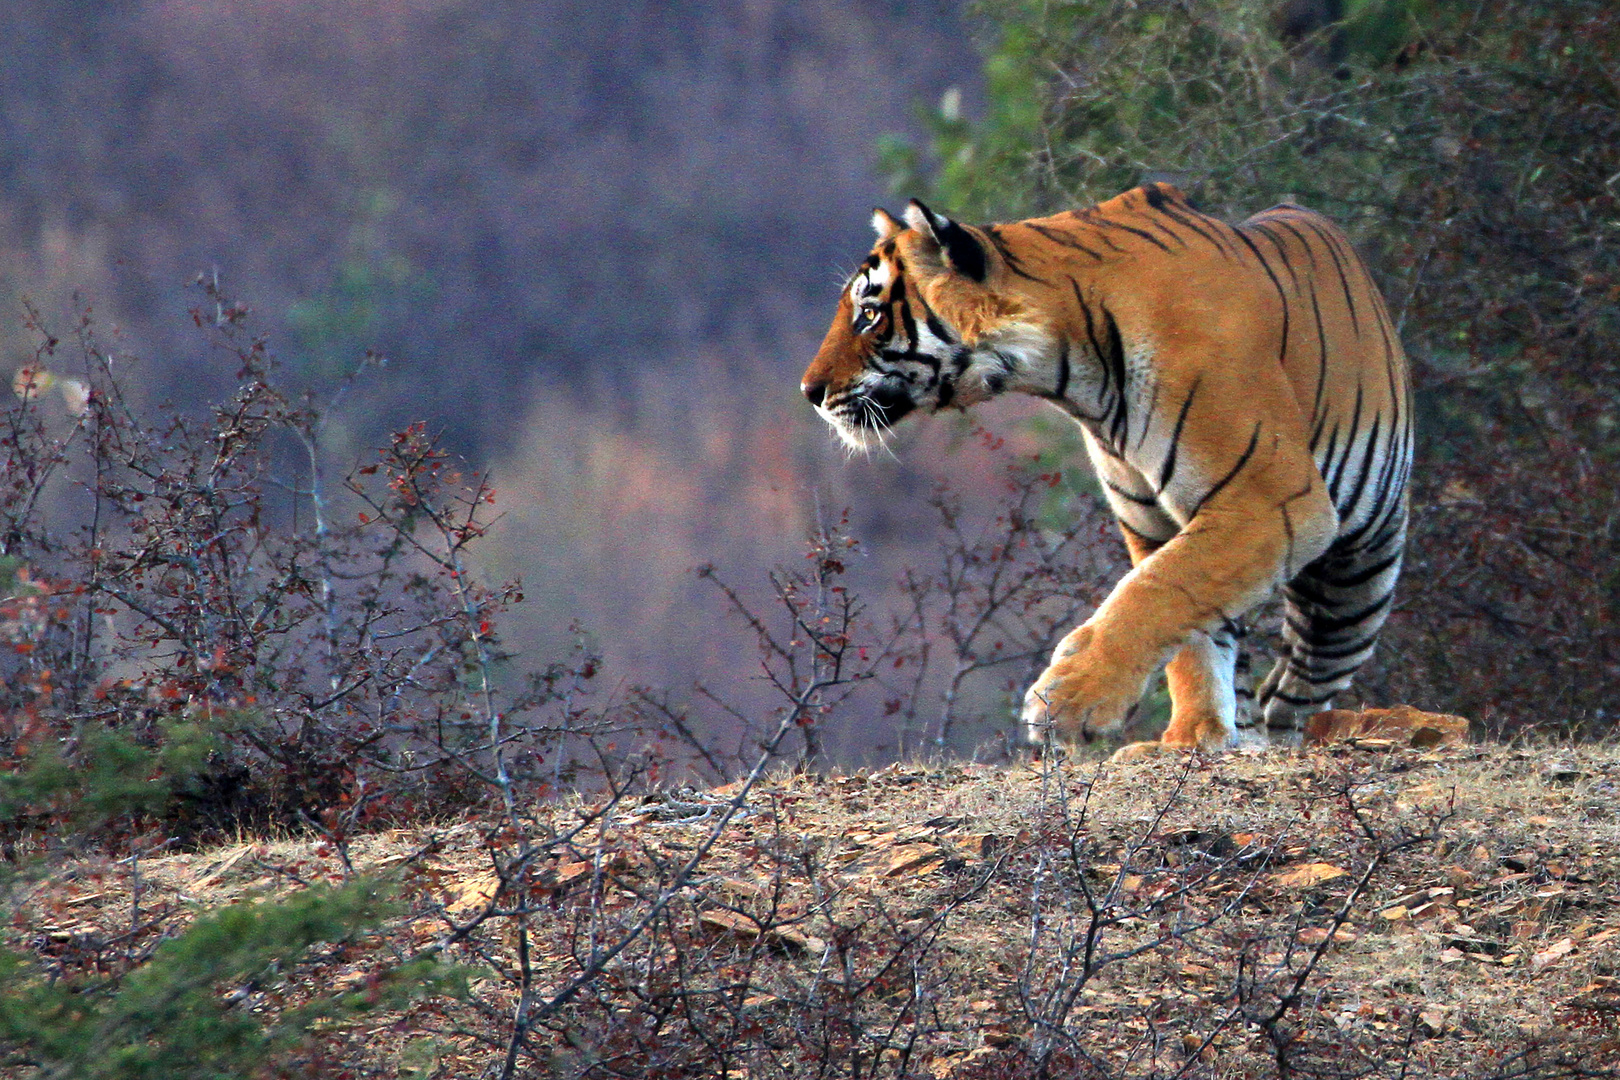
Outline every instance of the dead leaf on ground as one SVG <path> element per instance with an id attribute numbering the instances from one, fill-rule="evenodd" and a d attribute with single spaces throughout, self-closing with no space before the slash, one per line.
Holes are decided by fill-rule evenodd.
<path id="1" fill-rule="evenodd" d="M 1583 987 L 1573 996 L 1564 1002 L 1565 1007 L 1594 1012 L 1610 1012 L 1620 1014 L 1620 978 L 1610 977 L 1602 977 Z"/>
<path id="2" fill-rule="evenodd" d="M 1463 743 L 1467 737 L 1468 721 L 1458 715 L 1428 713 L 1403 704 L 1389 709 L 1330 710 L 1316 714 L 1306 722 L 1302 742 L 1303 746 L 1321 746 L 1350 739 L 1366 749 L 1384 749 L 1396 745 L 1420 749 Z"/>
<path id="3" fill-rule="evenodd" d="M 743 913 L 724 909 L 710 909 L 699 914 L 699 924 L 747 940 L 762 937 L 768 943 L 804 953 L 813 954 L 824 952 L 827 946 L 823 940 L 789 927 L 771 926 Z"/>
<path id="4" fill-rule="evenodd" d="M 1307 863 L 1275 874 L 1272 879 L 1273 884 L 1282 888 L 1309 888 L 1350 875 L 1348 870 L 1326 863 Z"/>
<path id="5" fill-rule="evenodd" d="M 248 844 L 239 847 L 201 877 L 191 883 L 191 889 L 198 890 L 208 888 L 219 881 L 239 864 L 248 854 L 254 850 L 254 845 Z"/>
<path id="6" fill-rule="evenodd" d="M 482 874 L 449 883 L 445 888 L 447 899 L 445 906 L 447 912 L 458 914 L 486 906 L 499 890 L 500 884 L 499 876 L 491 870 Z"/>
<path id="7" fill-rule="evenodd" d="M 992 832 L 953 833 L 949 838 L 953 844 L 970 857 L 989 858 L 1002 846 L 1004 838 Z"/>
<path id="8" fill-rule="evenodd" d="M 1576 946 L 1574 940 L 1566 937 L 1549 947 L 1533 954 L 1531 958 L 1532 966 L 1539 969 L 1555 963 L 1575 951 Z"/>
<path id="9" fill-rule="evenodd" d="M 565 890 L 576 882 L 593 875 L 594 865 L 591 861 L 566 859 L 542 871 L 539 876 L 539 882 L 542 887 L 558 891 Z"/>
<path id="10" fill-rule="evenodd" d="M 1541 860 L 1541 855 L 1537 851 L 1529 849 L 1522 851 L 1505 855 L 1498 860 L 1500 864 L 1515 872 L 1526 872 L 1534 868 Z"/>
<path id="11" fill-rule="evenodd" d="M 1451 1006 L 1431 1004 L 1423 1007 L 1419 1013 L 1419 1022 L 1427 1034 L 1434 1038 L 1442 1034 L 1451 1026 L 1451 1017 L 1454 1010 Z"/>
<path id="12" fill-rule="evenodd" d="M 932 868 L 934 864 L 943 860 L 943 853 L 935 846 L 907 845 L 889 851 L 884 876 L 893 877 L 909 874 L 918 874 L 926 872 Z"/>
<path id="13" fill-rule="evenodd" d="M 727 876 L 714 879 L 706 883 L 707 887 L 715 889 L 728 894 L 754 899 L 760 899 L 769 893 L 769 888 L 760 882 L 748 881 L 734 877 Z"/>
<path id="14" fill-rule="evenodd" d="M 758 921 L 742 913 L 723 909 L 712 909 L 700 913 L 699 920 L 702 925 L 744 937 L 755 937 L 760 934 L 762 927 Z"/>

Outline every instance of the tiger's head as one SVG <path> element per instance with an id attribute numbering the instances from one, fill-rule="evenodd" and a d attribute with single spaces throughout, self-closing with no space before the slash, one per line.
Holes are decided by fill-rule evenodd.
<path id="1" fill-rule="evenodd" d="M 803 377 L 800 389 L 848 446 L 864 450 L 912 411 L 930 413 L 950 407 L 962 408 L 1011 388 L 1024 353 L 1040 350 L 1044 336 L 1021 320 L 1026 304 L 996 286 L 1004 272 L 1001 256 L 982 230 L 957 223 L 912 200 L 901 222 L 880 208 L 872 216 L 878 242 L 845 285 L 831 327 Z"/>

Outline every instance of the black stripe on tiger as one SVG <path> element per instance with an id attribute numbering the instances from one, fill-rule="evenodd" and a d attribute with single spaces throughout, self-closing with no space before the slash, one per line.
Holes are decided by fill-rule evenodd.
<path id="1" fill-rule="evenodd" d="M 1193 517 L 1238 475 L 1249 462 L 1256 450 L 1263 423 L 1256 421 L 1248 445 L 1230 471 L 1208 490 L 1199 500 L 1193 512 Z"/>
<path id="2" fill-rule="evenodd" d="M 1265 222 L 1259 221 L 1250 221 L 1248 225 L 1267 239 L 1277 251 L 1277 256 L 1289 274 L 1296 296 L 1300 293 L 1300 280 L 1288 255 L 1287 249 Z"/>
<path id="3" fill-rule="evenodd" d="M 1152 208 L 1178 224 L 1193 231 L 1217 248 L 1223 256 L 1232 257 L 1225 244 L 1216 233 L 1207 230 L 1201 226 L 1173 200 L 1165 194 L 1162 184 L 1151 184 L 1146 187 L 1147 202 Z"/>
<path id="4" fill-rule="evenodd" d="M 1358 662 L 1326 672 L 1318 673 L 1312 671 L 1308 666 L 1300 665 L 1296 659 L 1290 658 L 1287 670 L 1306 683 L 1316 686 L 1321 686 L 1349 679 L 1363 666 L 1363 662 Z M 1312 654 L 1313 660 L 1316 654 Z"/>
<path id="5" fill-rule="evenodd" d="M 1161 493 L 1167 489 L 1175 471 L 1180 441 L 1187 417 L 1202 381 L 1201 374 L 1194 379 L 1184 400 L 1169 440 L 1169 448 L 1160 471 L 1158 489 Z"/>
<path id="6" fill-rule="evenodd" d="M 1116 320 L 1108 308 L 1102 307 L 1106 348 L 1105 361 L 1110 371 L 1114 387 L 1112 402 L 1107 410 L 1110 440 L 1122 453 L 1129 434 L 1129 416 L 1127 410 L 1127 372 L 1121 334 Z"/>
<path id="7" fill-rule="evenodd" d="M 1164 235 L 1184 250 L 1190 246 L 1187 240 L 1177 232 L 1164 224 L 1153 211 L 1150 200 L 1146 208 L 1134 205 L 1130 206 L 1137 213 L 1147 229 L 1156 230 Z M 1129 200 L 1134 203 L 1134 199 Z"/>
<path id="8" fill-rule="evenodd" d="M 1174 253 L 1170 247 L 1149 232 L 1123 223 L 1084 212 L 1080 212 L 1080 216 L 1089 224 L 1098 229 L 1114 229 L 1128 233 L 1147 241 L 1166 253 Z M 1116 252 L 1125 250 L 1115 247 Z"/>
<path id="9" fill-rule="evenodd" d="M 1398 477 L 1392 473 L 1388 484 L 1379 486 L 1380 499 L 1375 511 L 1364 524 L 1344 533 L 1336 542 L 1336 548 L 1342 546 L 1345 550 L 1358 552 L 1374 550 L 1392 536 L 1397 535 L 1405 528 L 1405 514 L 1404 501 L 1398 497 L 1388 497 L 1388 491 L 1402 492 L 1409 467 L 1409 455 L 1392 455 L 1391 460 L 1399 456 L 1402 462 Z M 1364 544 L 1361 539 L 1371 532 L 1372 540 Z"/>
<path id="10" fill-rule="evenodd" d="M 1142 415 L 1150 418 L 1155 415 L 1162 379 L 1154 378 L 1150 382 L 1149 398 L 1145 407 L 1142 411 Z M 1141 450 L 1152 429 L 1152 422 L 1144 422 L 1135 447 L 1137 451 Z"/>
<path id="11" fill-rule="evenodd" d="M 1272 690 L 1267 699 L 1275 699 L 1300 708 L 1309 708 L 1321 705 L 1332 698 L 1333 694 L 1305 696 L 1300 696 L 1277 690 Z"/>
<path id="12" fill-rule="evenodd" d="M 938 340 L 952 345 L 957 344 L 957 338 L 938 316 L 927 302 L 926 298 L 919 292 L 916 296 L 916 301 L 924 313 L 924 323 L 932 335 Z"/>
<path id="13" fill-rule="evenodd" d="M 1141 506 L 1157 508 L 1159 504 L 1155 497 L 1137 495 L 1127 490 L 1110 480 L 1104 478 L 1102 483 L 1111 491 L 1130 502 Z"/>
<path id="14" fill-rule="evenodd" d="M 1360 337 L 1361 333 L 1355 304 L 1345 264 L 1340 255 L 1335 240 L 1316 221 L 1306 220 L 1305 225 L 1317 235 L 1327 249 L 1332 260 L 1338 277 L 1355 336 Z"/>
<path id="15" fill-rule="evenodd" d="M 1394 593 L 1385 593 L 1373 602 L 1345 615 L 1313 615 L 1310 619 L 1310 637 L 1335 635 L 1354 628 L 1382 612 L 1391 602 Z"/>
<path id="16" fill-rule="evenodd" d="M 1126 388 L 1127 375 L 1122 338 L 1116 320 L 1106 307 L 1101 309 L 1102 335 L 1099 339 L 1097 325 L 1090 305 L 1086 303 L 1078 283 L 1072 276 L 1069 280 L 1075 302 L 1081 311 L 1091 352 L 1099 365 L 1102 378 L 1099 402 L 1102 408 L 1107 440 L 1116 455 L 1122 455 L 1129 430 Z"/>
<path id="17" fill-rule="evenodd" d="M 1082 243 L 1070 234 L 1042 225 L 1029 222 L 1026 226 L 1055 243 L 1078 250 L 1100 262 L 1105 260 L 1104 255 Z"/>
<path id="18" fill-rule="evenodd" d="M 1233 231 L 1252 253 L 1264 270 L 1276 291 L 1282 307 L 1281 334 L 1281 342 L 1279 350 L 1279 361 L 1286 359 L 1289 336 L 1290 311 L 1287 296 L 1277 276 L 1257 246 L 1248 237 L 1243 230 L 1243 226 L 1236 226 Z"/>
<path id="19" fill-rule="evenodd" d="M 1342 518 L 1353 516 L 1354 508 L 1359 505 L 1361 496 L 1372 473 L 1374 462 L 1377 457 L 1379 440 L 1382 430 L 1383 416 L 1375 416 L 1370 434 L 1366 440 L 1366 445 L 1354 485 L 1348 496 L 1342 503 L 1336 496 L 1333 500 L 1335 507 L 1340 513 Z M 1394 459 L 1391 455 L 1386 460 L 1386 464 Z"/>
<path id="20" fill-rule="evenodd" d="M 1336 422 L 1330 434 L 1326 448 L 1318 461 L 1318 467 L 1324 478 L 1331 467 L 1336 450 L 1340 431 L 1340 426 Z M 1314 454 L 1315 448 L 1319 440 L 1320 426 L 1319 424 L 1317 436 L 1313 437 L 1311 448 Z"/>
<path id="21" fill-rule="evenodd" d="M 1307 238 L 1284 217 L 1267 217 L 1268 224 L 1272 224 L 1293 236 L 1299 243 L 1306 256 L 1313 281 L 1319 268 L 1313 247 Z"/>
<path id="22" fill-rule="evenodd" d="M 1327 338 L 1323 323 L 1321 310 L 1314 283 L 1312 278 L 1308 293 L 1311 303 L 1318 341 L 1318 375 L 1312 410 L 1313 434 L 1310 445 L 1313 452 L 1325 418 L 1322 406 L 1328 371 L 1328 355 Z"/>
<path id="23" fill-rule="evenodd" d="M 1328 483 L 1330 497 L 1336 506 L 1339 504 L 1337 495 L 1338 487 L 1355 442 L 1355 437 L 1359 428 L 1364 401 L 1364 387 L 1358 383 L 1357 391 L 1348 433 L 1343 449 L 1343 454 L 1331 478 L 1324 469 L 1323 474 Z"/>
<path id="24" fill-rule="evenodd" d="M 1383 559 L 1353 570 L 1344 576 L 1336 576 L 1326 577 L 1326 567 L 1324 567 L 1324 577 L 1333 587 L 1343 589 L 1355 589 L 1396 566 L 1403 558 L 1399 552 Z"/>
<path id="25" fill-rule="evenodd" d="M 1310 654 L 1313 658 L 1325 660 L 1344 660 L 1356 655 L 1370 652 L 1376 646 L 1377 634 L 1372 633 L 1353 644 L 1325 646 L 1319 643 L 1309 644 Z M 1290 619 L 1285 624 L 1296 640 L 1303 642 L 1312 631 L 1309 626 Z"/>
<path id="26" fill-rule="evenodd" d="M 1012 251 L 996 226 L 989 226 L 984 230 L 991 243 L 996 249 L 1010 271 L 1015 274 L 1028 280 L 1044 284 L 1044 279 L 1024 269 L 1020 258 Z"/>
<path id="27" fill-rule="evenodd" d="M 901 325 L 905 332 L 908 348 L 915 349 L 919 341 L 916 329 L 916 324 L 906 299 L 906 285 L 904 277 L 897 277 L 891 286 L 890 295 L 891 309 L 900 312 Z M 937 371 L 937 360 L 935 364 Z"/>

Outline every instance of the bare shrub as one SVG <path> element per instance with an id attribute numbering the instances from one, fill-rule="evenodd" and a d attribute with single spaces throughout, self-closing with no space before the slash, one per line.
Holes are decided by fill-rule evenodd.
<path id="1" fill-rule="evenodd" d="M 1039 458 L 1007 462 L 999 505 L 988 523 L 974 523 L 964 514 L 960 498 L 946 487 L 934 492 L 931 502 L 939 517 L 938 558 L 929 568 L 908 568 L 903 577 L 904 616 L 896 620 L 901 647 L 884 679 L 889 693 L 884 707 L 898 722 L 897 750 L 900 756 L 926 746 L 937 752 L 964 749 L 962 727 L 972 734 L 965 748 L 989 741 L 1007 752 L 1022 691 L 1043 669 L 1058 639 L 1088 616 L 1124 571 L 1123 547 L 1112 519 L 1097 500 L 1062 489 L 1064 470 Z"/>
<path id="2" fill-rule="evenodd" d="M 506 808 L 637 759 L 640 773 L 661 768 L 655 743 L 640 747 L 626 717 L 599 712 L 586 697 L 599 664 L 586 653 L 526 678 L 513 678 L 499 635 L 499 618 L 523 596 L 516 581 L 489 588 L 475 580 L 467 555 L 487 530 L 495 497 L 485 480 L 454 461 L 419 423 L 399 432 L 374 456 L 334 482 L 322 435 L 347 385 L 327 405 L 284 388 L 266 343 L 246 330 L 248 312 L 205 281 L 195 319 L 239 376 L 236 394 L 201 417 L 177 414 L 149 421 L 124 397 L 119 369 L 133 364 L 106 351 L 87 317 L 67 342 L 46 334 L 4 417 L 0 549 L 12 584 L 4 610 L 7 718 L 0 744 L 16 760 L 59 740 L 69 751 L 95 730 L 118 730 L 148 748 L 195 736 L 207 751 L 155 812 L 182 836 L 263 827 L 319 827 L 339 836 L 356 827 L 499 800 Z M 54 383 L 75 387 L 74 408 L 63 410 L 37 388 Z M 617 754 L 604 747 L 622 733 Z"/>

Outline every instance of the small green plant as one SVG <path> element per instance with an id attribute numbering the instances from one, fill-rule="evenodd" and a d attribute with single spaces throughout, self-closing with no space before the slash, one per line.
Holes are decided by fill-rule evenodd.
<path id="1" fill-rule="evenodd" d="M 289 975 L 321 945 L 336 945 L 371 931 L 398 909 L 386 887 L 375 881 L 360 879 L 335 887 L 315 885 L 284 899 L 240 904 L 200 917 L 177 936 L 157 946 L 147 961 L 117 980 L 52 979 L 28 959 L 12 951 L 0 952 L 0 1044 L 17 1063 L 32 1067 L 38 1077 L 73 1077 L 85 1080 L 172 1080 L 269 1075 L 274 1064 L 301 1046 L 314 1030 L 378 1010 L 395 1009 L 424 994 L 461 992 L 461 975 L 445 964 L 427 959 L 379 971 L 351 990 L 295 1000 L 273 1010 L 261 1007 L 287 992 Z"/>

